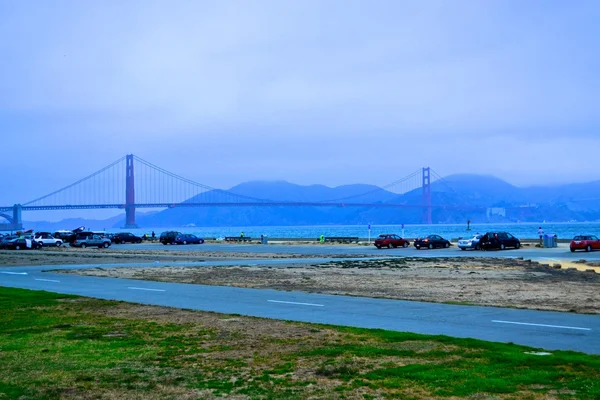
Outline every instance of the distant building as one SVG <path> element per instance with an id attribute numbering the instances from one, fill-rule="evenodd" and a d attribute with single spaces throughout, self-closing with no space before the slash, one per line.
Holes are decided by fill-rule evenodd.
<path id="1" fill-rule="evenodd" d="M 489 218 L 493 216 L 497 216 L 506 217 L 506 209 L 504 208 L 487 208 L 487 217 Z"/>

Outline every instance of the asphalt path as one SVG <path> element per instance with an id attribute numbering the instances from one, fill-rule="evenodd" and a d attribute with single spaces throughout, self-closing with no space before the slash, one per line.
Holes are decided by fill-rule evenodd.
<path id="1" fill-rule="evenodd" d="M 260 254 L 269 253 L 308 255 L 347 255 L 429 257 L 522 257 L 531 259 L 550 260 L 574 260 L 585 259 L 591 261 L 600 261 L 600 251 L 589 252 L 581 251 L 571 253 L 567 244 L 561 244 L 556 248 L 537 248 L 533 246 L 525 246 L 518 250 L 512 249 L 501 251 L 497 250 L 491 251 L 475 251 L 469 250 L 463 251 L 455 247 L 446 249 L 418 250 L 414 247 L 390 249 L 378 249 L 373 246 L 349 245 L 297 245 L 275 244 L 264 245 L 258 244 L 250 244 L 208 243 L 200 245 L 166 245 L 150 243 L 137 244 L 111 245 L 116 249 L 148 250 L 187 251 L 226 252 L 244 252 Z"/>
<path id="2" fill-rule="evenodd" d="M 105 265 L 15 267 L 0 269 L 0 286 L 46 291 L 145 304 L 296 321 L 371 328 L 377 328 L 426 334 L 437 334 L 502 342 L 511 342 L 548 350 L 573 350 L 600 355 L 600 316 L 485 307 L 464 306 L 365 298 L 214 286 L 168 283 L 112 278 L 89 277 L 43 272 L 48 269 L 111 267 Z M 244 264 L 254 264 L 277 266 L 298 263 L 297 259 L 244 260 Z M 228 261 L 187 263 L 167 263 L 173 265 L 215 266 L 239 264 L 239 261 Z M 161 268 L 161 262 L 139 264 Z"/>

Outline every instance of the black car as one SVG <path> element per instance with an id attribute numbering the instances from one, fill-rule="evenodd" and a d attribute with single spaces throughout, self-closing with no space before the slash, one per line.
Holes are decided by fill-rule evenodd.
<path id="1" fill-rule="evenodd" d="M 204 240 L 192 234 L 179 234 L 175 239 L 175 244 L 181 245 L 182 243 L 183 245 L 190 244 L 203 244 Z"/>
<path id="2" fill-rule="evenodd" d="M 161 233 L 159 240 L 163 245 L 172 244 L 174 244 L 177 237 L 182 235 L 182 233 L 177 231 L 168 231 Z"/>
<path id="3" fill-rule="evenodd" d="M 63 243 L 67 243 L 71 244 L 75 241 L 77 234 L 84 231 L 85 227 L 81 226 L 73 230 L 61 230 L 54 232 L 53 237 L 57 239 L 59 239 L 63 241 Z"/>
<path id="4" fill-rule="evenodd" d="M 420 248 L 426 248 L 430 249 L 437 248 L 446 248 L 450 247 L 450 241 L 447 240 L 438 235 L 430 235 L 425 238 L 419 238 L 414 241 L 414 245 L 418 251 Z"/>
<path id="5" fill-rule="evenodd" d="M 142 242 L 142 238 L 134 235 L 133 234 L 128 232 L 123 232 L 125 233 L 119 233 L 115 234 L 110 237 L 111 241 L 116 244 L 129 243 L 140 243 Z"/>
<path id="6" fill-rule="evenodd" d="M 505 232 L 487 232 L 480 240 L 481 248 L 485 250 L 496 249 L 503 250 L 507 248 L 512 248 L 519 249 L 521 246 L 520 240 L 509 233 Z"/>
<path id="7" fill-rule="evenodd" d="M 3 242 L 3 248 L 6 249 L 14 250 L 37 249 L 42 249 L 42 243 L 31 238 L 27 237 L 19 237 Z"/>

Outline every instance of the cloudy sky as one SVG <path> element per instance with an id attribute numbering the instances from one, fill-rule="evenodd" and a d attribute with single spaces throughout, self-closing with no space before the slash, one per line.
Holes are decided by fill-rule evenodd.
<path id="1" fill-rule="evenodd" d="M 430 166 L 442 175 L 464 172 L 493 174 L 519 186 L 600 179 L 600 54 L 598 50 L 600 1 L 507 0 L 401 1 L 304 0 L 200 1 L 112 1 L 0 0 L 0 132 L 2 142 L 0 205 L 26 201 L 66 185 L 131 152 L 159 166 L 214 187 L 227 188 L 244 181 L 282 179 L 301 184 L 320 183 L 332 186 L 357 182 L 384 185 L 424 166 Z"/>

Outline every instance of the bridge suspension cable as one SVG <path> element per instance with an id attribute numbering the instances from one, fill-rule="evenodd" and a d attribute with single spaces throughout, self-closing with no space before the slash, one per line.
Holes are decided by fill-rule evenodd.
<path id="1" fill-rule="evenodd" d="M 403 178 L 388 184 L 381 187 L 376 188 L 366 192 L 354 195 L 348 196 L 342 198 L 330 199 L 322 201 L 322 203 L 335 202 L 346 202 L 346 201 L 358 198 L 362 198 L 388 191 L 388 192 L 396 194 L 403 194 L 411 190 L 418 188 L 419 186 L 413 187 L 405 191 L 399 193 L 390 189 L 397 187 L 398 185 L 406 182 L 418 176 L 420 180 L 421 169 L 415 171 L 407 176 Z"/>
<path id="2" fill-rule="evenodd" d="M 25 203 L 22 205 L 27 206 L 39 202 L 46 199 L 50 197 L 66 191 L 91 179 L 118 165 L 119 163 L 123 163 L 125 159 L 125 155 L 119 159 L 103 168 L 71 184 L 64 187 L 53 192 L 48 194 Z"/>

